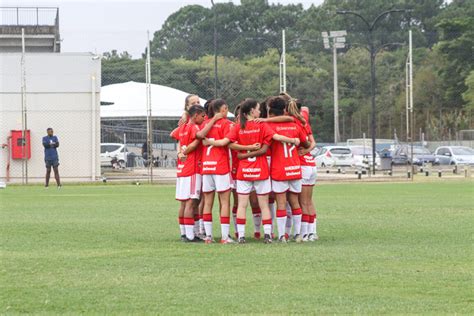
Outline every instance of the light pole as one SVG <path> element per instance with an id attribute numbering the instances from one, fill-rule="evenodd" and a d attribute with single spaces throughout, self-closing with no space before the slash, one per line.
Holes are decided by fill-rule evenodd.
<path id="1" fill-rule="evenodd" d="M 388 10 L 381 13 L 370 23 L 361 15 L 357 13 L 352 11 L 348 11 L 340 10 L 336 11 L 337 14 L 350 15 L 355 15 L 363 21 L 367 28 L 367 40 L 369 45 L 370 59 L 371 81 L 371 125 L 372 147 L 372 173 L 375 174 L 375 170 L 376 166 L 375 162 L 376 158 L 376 117 L 375 94 L 376 79 L 375 74 L 375 62 L 376 50 L 373 41 L 373 32 L 378 22 L 385 16 L 391 13 L 400 12 L 405 12 L 408 10 L 400 9 L 396 9 L 392 10 Z"/>
<path id="2" fill-rule="evenodd" d="M 338 91 L 338 86 L 337 63 L 337 48 L 345 48 L 345 37 L 348 33 L 344 30 L 339 31 L 330 31 L 328 36 L 328 32 L 322 32 L 323 40 L 325 49 L 330 49 L 332 43 L 333 55 L 333 63 L 334 71 L 333 69 L 334 77 L 334 143 L 337 144 L 340 138 L 339 127 L 339 122 Z M 333 39 L 331 44 L 329 39 Z"/>
<path id="3" fill-rule="evenodd" d="M 217 99 L 218 95 L 218 72 L 217 51 L 217 28 L 216 30 L 217 18 L 216 9 L 215 7 L 214 0 L 211 0 L 214 18 L 213 26 L 214 30 L 213 40 L 214 46 L 214 99 Z"/>

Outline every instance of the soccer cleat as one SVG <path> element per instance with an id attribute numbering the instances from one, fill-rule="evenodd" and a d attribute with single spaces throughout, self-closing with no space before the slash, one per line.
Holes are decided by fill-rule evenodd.
<path id="1" fill-rule="evenodd" d="M 261 238 L 261 233 L 259 232 L 255 232 L 254 234 L 254 238 L 258 240 Z"/>
<path id="2" fill-rule="evenodd" d="M 202 239 L 201 239 L 196 236 L 195 235 L 194 239 L 190 239 L 186 238 L 186 242 L 189 243 L 195 243 L 202 242 Z"/>
<path id="3" fill-rule="evenodd" d="M 289 239 L 289 234 L 285 233 L 284 237 L 286 240 L 287 242 Z"/>
<path id="4" fill-rule="evenodd" d="M 202 240 L 205 240 L 206 236 L 204 233 L 200 233 L 196 235 L 197 237 L 198 238 Z"/>
<path id="5" fill-rule="evenodd" d="M 212 237 L 213 236 L 207 236 L 203 239 L 205 244 L 212 244 L 214 241 Z"/>
<path id="6" fill-rule="evenodd" d="M 311 242 L 319 240 L 319 236 L 315 234 L 312 234 L 312 233 L 308 235 L 308 241 L 312 241 Z"/>
<path id="7" fill-rule="evenodd" d="M 307 233 L 305 236 L 304 234 L 302 241 L 304 242 L 308 242 L 309 241 Z"/>
<path id="8" fill-rule="evenodd" d="M 238 243 L 241 244 L 245 244 L 246 242 L 245 237 L 241 237 L 238 239 Z"/>
<path id="9" fill-rule="evenodd" d="M 182 242 L 186 242 L 187 240 L 186 235 L 181 235 L 180 239 Z"/>
<path id="10" fill-rule="evenodd" d="M 62 185 L 58 185 L 57 188 L 57 189 L 61 189 L 62 187 Z"/>
<path id="11" fill-rule="evenodd" d="M 296 241 L 294 242 L 299 243 L 303 242 L 303 240 L 300 234 L 296 234 L 295 236 L 294 234 L 293 241 Z"/>
<path id="12" fill-rule="evenodd" d="M 272 239 L 270 235 L 269 234 L 265 234 L 264 237 L 264 243 L 266 244 L 270 244 L 272 243 Z"/>
<path id="13" fill-rule="evenodd" d="M 221 239 L 220 244 L 234 244 L 235 242 L 234 240 L 229 237 L 226 239 Z"/>
<path id="14" fill-rule="evenodd" d="M 283 243 L 286 244 L 287 242 L 287 240 L 283 234 L 278 240 L 279 243 Z"/>

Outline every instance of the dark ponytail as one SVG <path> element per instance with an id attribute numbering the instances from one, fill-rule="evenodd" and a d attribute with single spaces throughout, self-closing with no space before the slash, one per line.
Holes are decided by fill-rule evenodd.
<path id="1" fill-rule="evenodd" d="M 256 100 L 249 98 L 243 101 L 240 106 L 240 116 L 239 114 L 240 121 L 240 125 L 242 129 L 245 129 L 247 121 L 247 119 L 246 115 L 249 115 L 252 109 L 254 109 L 257 107 L 258 103 Z"/>

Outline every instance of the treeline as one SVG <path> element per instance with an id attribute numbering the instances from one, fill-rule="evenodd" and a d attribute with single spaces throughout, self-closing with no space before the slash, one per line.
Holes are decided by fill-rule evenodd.
<path id="1" fill-rule="evenodd" d="M 369 55 L 365 47 L 367 43 L 363 22 L 354 17 L 337 15 L 336 10 L 356 11 L 371 21 L 381 12 L 392 8 L 409 9 L 406 13 L 394 13 L 380 21 L 374 35 L 376 46 L 381 48 L 376 58 L 377 86 L 377 137 L 391 138 L 396 130 L 399 138 L 404 139 L 405 121 L 405 65 L 407 54 L 408 29 L 412 29 L 414 48 L 414 99 L 416 127 L 423 131 L 428 139 L 442 139 L 458 130 L 473 128 L 472 113 L 474 109 L 474 1 L 453 1 L 447 4 L 439 0 L 414 1 L 352 0 L 327 0 L 321 6 L 305 9 L 300 5 L 272 5 L 264 0 L 242 0 L 240 5 L 219 2 L 214 9 L 196 5 L 186 6 L 168 17 L 162 28 L 155 32 L 151 45 L 152 67 L 152 83 L 166 85 L 208 98 L 214 97 L 214 61 L 213 26 L 216 21 L 218 52 L 218 96 L 226 99 L 232 107 L 245 97 L 263 98 L 279 92 L 279 52 L 277 47 L 281 46 L 281 31 L 285 28 L 287 40 L 287 91 L 293 96 L 301 99 L 312 109 L 314 129 L 319 141 L 331 141 L 333 133 L 333 106 L 332 53 L 323 48 L 321 31 L 348 30 L 347 48 L 339 51 L 338 60 L 341 130 L 343 138 L 358 137 L 369 131 L 370 83 Z M 135 60 L 128 53 L 112 51 L 104 54 L 102 73 L 102 85 L 133 80 L 145 82 L 144 55 Z"/>

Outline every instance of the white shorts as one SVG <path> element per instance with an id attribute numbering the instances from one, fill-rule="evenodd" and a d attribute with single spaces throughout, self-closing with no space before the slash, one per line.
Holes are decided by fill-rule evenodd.
<path id="1" fill-rule="evenodd" d="M 316 166 L 303 166 L 301 167 L 302 171 L 302 185 L 305 186 L 314 186 L 316 182 L 317 174 L 317 170 Z"/>
<path id="2" fill-rule="evenodd" d="M 293 193 L 301 193 L 302 185 L 302 179 L 283 181 L 272 180 L 272 191 L 277 194 L 282 193 L 289 191 Z"/>
<path id="3" fill-rule="evenodd" d="M 204 174 L 202 177 L 202 181 L 203 185 L 202 189 L 203 193 L 206 193 L 215 191 L 220 192 L 224 192 L 230 190 L 231 186 L 230 187 L 231 177 L 229 173 L 226 174 L 220 175 L 208 174 Z"/>
<path id="4" fill-rule="evenodd" d="M 230 188 L 234 190 L 235 188 L 236 190 L 236 181 L 231 175 L 230 180 Z"/>
<path id="5" fill-rule="evenodd" d="M 240 194 L 249 194 L 254 190 L 255 190 L 257 195 L 265 195 L 270 193 L 271 191 L 271 183 L 269 178 L 265 180 L 249 181 L 237 180 L 237 193 Z"/>
<path id="6" fill-rule="evenodd" d="M 185 201 L 191 199 L 199 199 L 201 192 L 201 183 L 202 179 L 200 174 L 196 174 L 186 177 L 177 177 L 176 188 L 176 200 Z"/>

